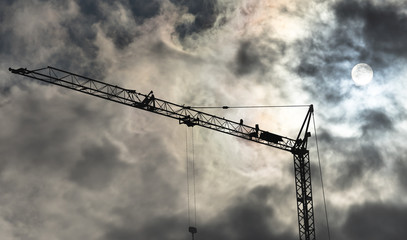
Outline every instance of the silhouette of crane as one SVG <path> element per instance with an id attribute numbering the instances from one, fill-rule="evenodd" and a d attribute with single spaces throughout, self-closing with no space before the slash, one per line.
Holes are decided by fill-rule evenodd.
<path id="1" fill-rule="evenodd" d="M 257 124 L 253 127 L 243 124 L 243 120 L 236 122 L 197 110 L 192 107 L 173 103 L 155 97 L 152 91 L 148 94 L 139 93 L 134 90 L 127 89 L 96 80 L 63 70 L 48 66 L 48 67 L 32 70 L 27 70 L 26 68 L 8 69 L 13 73 L 80 92 L 100 98 L 158 114 L 178 120 L 180 124 L 184 124 L 189 127 L 198 126 L 235 136 L 243 139 L 272 147 L 289 152 L 293 154 L 296 196 L 298 217 L 299 235 L 299 240 L 315 240 L 315 228 L 310 165 L 309 150 L 307 149 L 308 139 L 311 135 L 308 130 L 313 112 L 313 105 L 310 106 L 296 139 L 292 139 L 259 129 Z M 195 227 L 190 227 L 189 230 L 193 236 L 197 231 Z"/>

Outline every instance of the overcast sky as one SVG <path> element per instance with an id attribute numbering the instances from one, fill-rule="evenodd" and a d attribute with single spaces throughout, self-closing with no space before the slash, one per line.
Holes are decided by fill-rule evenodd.
<path id="1" fill-rule="evenodd" d="M 157 98 L 191 106 L 218 106 L 314 104 L 331 239 L 340 240 L 402 240 L 407 234 L 407 150 L 405 146 L 407 131 L 406 115 L 407 99 L 407 4 L 405 0 L 372 1 L 356 0 L 192 0 L 122 0 L 118 1 L 62 0 L 43 1 L 1 0 L 0 6 L 0 234 L 2 239 L 84 239 L 95 240 L 166 239 L 192 239 L 188 232 L 187 153 L 191 156 L 193 133 L 196 174 L 197 239 L 226 240 L 273 239 L 298 240 L 298 229 L 292 157 L 289 153 L 197 127 L 192 130 L 172 119 L 24 78 L 10 73 L 8 68 L 53 66 L 144 93 L 153 90 Z M 308 108 L 268 109 L 215 110 L 209 112 L 236 121 L 242 119 L 249 125 L 259 124 L 261 129 L 292 138 L 296 137 Z M 311 160 L 317 239 L 328 239 L 314 133 L 309 145 Z M 375 73 L 372 82 L 364 86 L 356 86 L 350 77 L 353 66 L 360 62 L 369 64 Z"/>

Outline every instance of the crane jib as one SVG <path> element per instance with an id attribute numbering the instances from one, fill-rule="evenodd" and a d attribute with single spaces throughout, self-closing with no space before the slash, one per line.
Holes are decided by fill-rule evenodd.
<path id="1" fill-rule="evenodd" d="M 314 111 L 313 107 L 311 104 L 298 135 L 295 140 L 262 130 L 258 126 L 252 127 L 244 124 L 242 119 L 238 122 L 233 121 L 197 110 L 190 107 L 169 102 L 155 97 L 152 91 L 148 94 L 139 93 L 135 90 L 127 89 L 56 68 L 50 66 L 34 70 L 28 70 L 27 68 L 9 69 L 11 73 L 20 75 L 59 86 L 111 101 L 158 114 L 178 120 L 180 124 L 186 124 L 188 127 L 199 126 L 238 137 L 244 139 L 293 153 L 298 218 L 299 236 L 300 240 L 315 240 L 315 229 L 313 203 L 311 181 L 311 169 L 310 165 L 309 152 L 307 148 L 307 143 L 310 136 L 308 129 L 311 117 Z"/>

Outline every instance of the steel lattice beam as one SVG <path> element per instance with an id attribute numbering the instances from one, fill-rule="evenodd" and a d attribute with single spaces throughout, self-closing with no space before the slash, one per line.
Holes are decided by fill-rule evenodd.
<path id="1" fill-rule="evenodd" d="M 298 220 L 299 230 L 300 236 L 300 240 L 315 240 L 315 229 L 313 207 L 312 189 L 311 180 L 311 172 L 309 154 L 308 150 L 304 150 L 293 154 L 294 158 L 294 169 L 295 175 L 296 195 L 297 204 Z"/>
<path id="2" fill-rule="evenodd" d="M 28 70 L 23 68 L 17 69 L 10 69 L 11 72 L 45 82 L 60 86 L 115 102 L 162 115 L 179 120 L 179 124 L 185 124 L 189 126 L 194 126 L 196 125 L 207 128 L 266 145 L 287 151 L 291 151 L 295 143 L 295 140 L 267 132 L 259 129 L 203 112 L 199 111 L 187 106 L 176 104 L 157 98 L 150 91 L 150 94 L 144 94 L 128 89 L 102 82 L 52 67 L 47 67 L 35 70 Z"/>
<path id="3" fill-rule="evenodd" d="M 305 118 L 296 140 L 295 146 L 292 150 L 294 161 L 294 170 L 296 190 L 297 209 L 298 217 L 299 234 L 300 240 L 315 240 L 315 230 L 314 215 L 312 191 L 311 178 L 311 171 L 309 153 L 307 149 L 308 139 L 311 135 L 308 131 L 309 126 L 313 112 L 313 107 L 312 104 Z"/>

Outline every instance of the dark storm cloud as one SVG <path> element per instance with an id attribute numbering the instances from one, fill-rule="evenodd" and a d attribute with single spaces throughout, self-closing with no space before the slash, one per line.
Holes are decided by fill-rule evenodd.
<path id="1" fill-rule="evenodd" d="M 331 135 L 328 131 L 323 130 L 319 139 L 327 144 L 331 150 L 339 153 L 342 152 L 346 156 L 346 160 L 335 167 L 338 171 L 339 175 L 337 179 L 337 186 L 343 189 L 351 187 L 354 183 L 373 171 L 378 171 L 384 166 L 386 152 L 384 154 L 384 149 L 380 148 L 377 143 L 379 141 L 383 141 L 387 136 L 393 132 L 395 127 L 392 118 L 383 109 L 367 109 L 362 111 L 352 120 L 350 124 L 355 125 L 359 125 L 361 132 L 361 137 L 355 137 L 343 138 Z M 339 118 L 337 121 L 340 122 Z"/>
<path id="2" fill-rule="evenodd" d="M 76 0 L 77 3 L 80 9 L 81 13 L 89 18 L 94 18 L 94 20 L 100 20 L 102 19 L 104 15 L 102 10 L 99 5 L 101 2 L 105 2 L 104 1 L 100 1 L 84 0 Z"/>
<path id="3" fill-rule="evenodd" d="M 12 50 L 13 42 L 13 33 L 11 25 L 7 27 L 7 23 L 10 17 L 10 13 L 6 10 L 10 7 L 12 1 L 6 2 L 8 1 L 3 1 L 1 2 L 0 3 L 0 23 L 2 27 L 0 27 L 1 31 L 0 33 L 2 37 L 0 39 L 0 53 L 1 55 L 6 54 L 10 54 Z M 9 37 L 4 37 L 7 36 Z"/>
<path id="4" fill-rule="evenodd" d="M 137 35 L 134 29 L 119 21 L 112 21 L 109 17 L 110 11 L 118 11 L 118 7 L 120 4 L 127 9 L 131 9 L 134 19 L 133 25 L 141 24 L 145 18 L 153 17 L 146 13 L 145 15 L 139 14 L 144 10 L 149 9 L 149 6 L 156 5 L 157 2 L 148 0 L 146 4 L 144 1 L 119 1 L 115 3 L 110 1 L 97 1 L 79 0 L 78 3 L 82 14 L 74 18 L 62 23 L 62 27 L 68 31 L 69 40 L 81 50 L 89 60 L 94 60 L 97 56 L 99 49 L 95 43 L 97 31 L 95 24 L 99 24 L 108 38 L 110 38 L 118 49 L 123 49 L 133 42 Z"/>
<path id="5" fill-rule="evenodd" d="M 364 48 L 356 43 L 354 29 L 351 27 L 345 27 L 339 26 L 335 29 L 326 29 L 322 26 L 317 25 L 310 38 L 304 39 L 298 42 L 297 51 L 299 62 L 293 69 L 304 81 L 302 81 L 304 89 L 312 94 L 315 99 L 322 102 L 335 105 L 349 97 L 349 93 L 351 89 L 343 88 L 338 90 L 338 86 L 344 78 L 347 80 L 350 76 L 350 70 L 348 65 L 359 62 L 361 53 L 365 52 Z M 331 34 L 326 35 L 325 31 Z M 366 59 L 361 59 L 368 62 Z"/>
<path id="6" fill-rule="evenodd" d="M 286 45 L 283 41 L 275 39 L 253 39 L 249 40 L 242 40 L 240 43 L 235 56 L 234 61 L 230 66 L 231 71 L 233 71 L 235 75 L 242 77 L 248 74 L 254 73 L 258 73 L 263 74 L 271 71 L 274 64 L 285 55 Z"/>
<path id="7" fill-rule="evenodd" d="M 0 33 L 4 36 L 9 36 L 0 38 L 0 54 L 3 55 L 7 54 L 11 54 L 14 47 L 13 40 L 15 37 L 12 29 L 8 28 L 9 29 L 5 29 Z M 3 22 L 5 17 L 2 12 L 4 10 L 0 10 L 1 18 L 0 22 L 4 27 L 4 22 Z"/>
<path id="8" fill-rule="evenodd" d="M 196 17 L 192 23 L 182 23 L 176 26 L 176 30 L 181 40 L 190 35 L 194 33 L 198 33 L 205 30 L 212 28 L 217 19 L 219 13 L 217 4 L 217 0 L 198 0 L 194 1 L 180 0 L 170 0 L 174 5 L 181 7 L 186 7 L 189 13 L 194 15 Z"/>
<path id="9" fill-rule="evenodd" d="M 8 36 L 0 38 L 0 45 L 1 55 L 6 54 L 11 63 L 23 63 L 35 68 L 49 65 L 70 70 L 78 68 L 82 66 L 94 69 L 102 69 L 100 62 L 96 63 L 99 51 L 99 47 L 95 44 L 97 32 L 94 24 L 105 19 L 104 15 L 99 5 L 92 1 L 78 1 L 79 7 L 79 14 L 72 14 L 68 16 L 61 14 L 59 18 L 52 15 L 53 11 L 62 13 L 69 8 L 69 3 L 65 1 L 59 1 L 36 3 L 28 3 L 19 1 L 15 1 L 9 7 L 9 11 L 4 14 L 5 18 L 8 23 L 1 28 L 1 32 L 2 36 Z M 17 14 L 24 14 L 26 22 L 31 20 L 29 16 L 33 15 L 30 29 L 26 27 L 17 25 L 20 21 Z M 44 11 L 44 19 L 40 19 L 38 11 Z M 51 54 L 47 59 L 32 56 L 45 55 Z M 62 44 L 63 48 L 57 49 Z"/>
<path id="10" fill-rule="evenodd" d="M 113 26 L 108 26 L 106 32 L 107 37 L 112 38 L 113 42 L 118 49 L 123 49 L 125 48 L 134 41 L 136 33 L 134 33 L 128 29 L 122 26 L 115 26 L 111 25 Z"/>
<path id="11" fill-rule="evenodd" d="M 100 1 L 78 0 L 77 2 L 81 12 L 81 15 L 76 18 L 64 23 L 63 27 L 67 29 L 70 39 L 76 46 L 80 47 L 87 56 L 94 59 L 99 49 L 95 45 L 96 29 L 94 24 L 98 23 L 106 34 L 107 37 L 111 38 L 113 42 L 118 49 L 123 49 L 133 42 L 140 33 L 135 30 L 134 26 L 143 24 L 148 19 L 155 17 L 160 14 L 161 2 L 157 0 L 124 0 L 115 2 L 107 1 Z M 132 23 L 123 23 L 119 21 L 112 21 L 109 19 L 110 11 L 118 11 L 118 6 L 120 5 L 126 9 L 130 9 L 134 22 Z"/>
<path id="12" fill-rule="evenodd" d="M 20 105 L 21 112 L 18 113 L 19 117 L 13 122 L 7 122 L 11 119 L 5 119 L 5 123 L 9 124 L 10 129 L 14 129 L 16 132 L 18 128 L 24 133 L 13 137 L 7 134 L 0 135 L 3 143 L 9 141 L 14 147 L 24 149 L 24 151 L 18 152 L 13 151 L 13 149 L 7 149 L 5 145 L 1 145 L 1 149 L 3 153 L 7 153 L 2 162 L 4 164 L 10 164 L 20 166 L 25 166 L 30 167 L 34 166 L 41 167 L 45 166 L 52 169 L 67 163 L 66 161 L 59 162 L 56 152 L 52 152 L 52 148 L 43 147 L 50 144 L 47 139 L 42 137 L 49 137 L 55 141 L 56 145 L 65 141 L 70 132 L 65 133 L 62 129 L 56 129 L 52 130 L 48 128 L 47 124 L 41 116 L 45 117 L 44 114 L 44 108 L 38 105 L 37 101 L 31 98 L 31 101 L 27 101 L 25 105 L 23 104 Z"/>
<path id="13" fill-rule="evenodd" d="M 389 239 L 400 240 L 404 239 L 407 234 L 407 228 L 404 226 L 407 221 L 407 207 L 402 205 L 394 206 L 396 205 L 387 205 L 380 203 L 367 203 L 363 205 L 358 205 L 351 208 L 348 216 L 342 230 L 346 238 L 352 240 L 367 239 L 376 240 Z"/>
<path id="14" fill-rule="evenodd" d="M 299 47 L 299 63 L 294 70 L 299 76 L 310 81 L 303 81 L 303 86 L 306 91 L 310 92 L 313 96 L 321 101 L 332 104 L 336 104 L 344 99 L 348 96 L 348 92 L 342 92 L 338 91 L 337 87 L 343 77 L 349 75 L 348 70 L 342 64 L 351 60 L 355 57 L 350 53 L 346 53 L 352 49 L 347 45 L 343 50 L 337 45 L 342 45 L 343 41 L 334 38 L 327 40 L 318 38 L 324 38 L 319 33 L 315 33 L 313 37 L 317 39 L 309 39 L 301 43 Z"/>
<path id="15" fill-rule="evenodd" d="M 8 59 L 9 67 L 23 67 L 19 65 L 12 64 L 23 64 L 26 66 L 35 68 L 50 65 L 67 69 L 75 69 L 81 66 L 87 65 L 91 68 L 98 69 L 94 64 L 88 64 L 91 62 L 95 63 L 99 49 L 95 44 L 96 36 L 96 30 L 92 26 L 95 22 L 95 17 L 91 18 L 84 15 L 81 15 L 71 18 L 64 19 L 60 22 L 46 22 L 50 19 L 54 19 L 51 14 L 45 15 L 42 23 L 38 18 L 38 11 L 50 12 L 54 10 L 59 11 L 67 7 L 65 2 L 56 4 L 45 2 L 44 5 L 34 5 L 31 9 L 29 4 L 16 1 L 9 6 L 9 12 L 6 7 L 1 9 L 4 21 L 8 24 L 2 24 L 1 30 L 0 47 L 0 53 L 3 59 Z M 32 14 L 35 16 L 30 28 L 17 25 L 20 21 L 17 16 L 25 11 L 26 18 Z M 38 57 L 33 57 L 33 55 L 46 55 L 48 54 L 52 55 L 46 59 Z M 63 49 L 55 49 L 60 45 L 64 45 Z M 33 43 L 40 43 L 39 47 Z"/>
<path id="16" fill-rule="evenodd" d="M 238 199 L 214 219 L 210 223 L 206 223 L 202 228 L 200 237 L 204 239 L 232 239 L 237 240 L 262 239 L 273 239 L 277 240 L 282 239 L 295 239 L 298 237 L 289 233 L 279 233 L 280 226 L 272 220 L 276 217 L 275 215 L 273 207 L 267 204 L 270 200 L 277 199 L 281 197 L 282 192 L 278 189 L 264 186 L 260 186 L 253 189 L 243 197 Z"/>
<path id="17" fill-rule="evenodd" d="M 70 21 L 65 23 L 67 29 L 70 37 L 77 46 L 84 48 L 87 53 L 94 57 L 96 56 L 98 50 L 94 43 L 96 36 L 96 30 L 94 27 L 94 23 L 100 23 L 102 27 L 106 32 L 107 36 L 112 39 L 116 47 L 122 49 L 133 41 L 133 36 L 131 32 L 125 31 L 124 26 L 117 23 L 110 23 L 108 20 L 108 13 L 106 13 L 101 4 L 106 4 L 110 10 L 114 11 L 117 10 L 117 5 L 109 1 L 105 3 L 105 1 L 100 1 L 78 0 L 77 2 L 80 8 L 82 14 L 76 18 Z M 71 28 L 78 28 L 80 31 L 75 31 Z M 128 1 L 123 1 L 123 3 L 128 5 Z"/>
<path id="18" fill-rule="evenodd" d="M 407 47 L 404 42 L 407 42 L 407 16 L 401 10 L 402 8 L 396 4 L 382 3 L 375 5 L 368 1 L 339 1 L 332 6 L 337 24 L 334 28 L 325 29 L 325 25 L 317 23 L 313 32 L 312 37 L 298 42 L 299 64 L 293 69 L 302 77 L 311 80 L 304 82 L 304 88 L 322 101 L 334 104 L 348 97 L 348 91 L 339 92 L 337 87 L 341 80 L 349 77 L 350 67 L 359 62 L 366 62 L 379 71 L 393 63 L 398 59 L 402 59 L 406 60 Z"/>
<path id="19" fill-rule="evenodd" d="M 185 239 L 189 234 L 187 231 L 187 216 L 175 211 L 181 205 L 186 204 L 186 196 L 178 186 L 185 183 L 180 179 L 184 177 L 184 173 L 180 172 L 176 167 L 176 157 L 168 151 L 166 143 L 158 136 L 154 134 L 138 135 L 134 139 L 144 139 L 140 141 L 135 140 L 127 142 L 134 156 L 132 160 L 136 162 L 126 175 L 133 179 L 126 194 L 128 200 L 123 204 L 119 204 L 111 210 L 110 215 L 120 220 L 104 226 L 105 232 L 102 239 L 108 240 L 123 239 Z"/>
<path id="20" fill-rule="evenodd" d="M 124 49 L 130 45 L 138 37 L 144 33 L 136 30 L 135 25 L 142 25 L 148 20 L 158 16 L 161 12 L 161 5 L 162 1 L 158 0 L 123 0 L 116 3 L 118 4 L 114 4 L 108 1 L 109 9 L 117 9 L 117 5 L 122 5 L 126 9 L 130 9 L 134 23 L 108 22 L 102 22 L 102 27 L 106 33 L 106 36 L 112 39 L 113 42 L 118 49 Z"/>
<path id="21" fill-rule="evenodd" d="M 125 142 L 131 152 L 131 164 L 123 163 L 121 157 L 122 150 L 111 142 L 119 143 L 130 134 L 119 134 L 111 129 L 112 114 L 116 116 L 103 102 L 96 101 L 104 105 L 93 105 L 90 97 L 62 90 L 63 94 L 58 94 L 58 88 L 47 86 L 37 86 L 30 82 L 32 86 L 25 90 L 12 89 L 14 104 L 8 104 L 0 109 L 10 114 L 0 116 L 2 126 L 7 125 L 7 131 L 1 131 L 0 136 L 1 146 L 2 159 L 0 166 L 2 175 L 8 176 L 15 171 L 27 172 L 10 180 L 10 178 L 0 180 L 4 194 L 22 195 L 24 198 L 12 206 L 17 208 L 12 215 L 2 214 L 7 222 L 14 225 L 18 223 L 25 227 L 25 232 L 13 227 L 15 233 L 25 239 L 29 234 L 34 235 L 36 226 L 44 231 L 41 222 L 68 219 L 72 216 L 65 212 L 64 216 L 47 214 L 49 207 L 40 202 L 51 202 L 52 206 L 62 204 L 68 197 L 53 199 L 55 187 L 62 185 L 73 187 L 73 193 L 65 189 L 57 190 L 80 199 L 73 203 L 75 209 L 83 206 L 81 194 L 84 190 L 91 196 L 95 193 L 102 193 L 109 190 L 108 186 L 118 178 L 125 179 L 115 188 L 125 192 L 122 197 L 126 201 L 113 204 L 120 215 L 133 214 L 130 218 L 123 217 L 129 224 L 111 231 L 111 236 L 126 236 L 128 229 L 134 229 L 131 223 L 142 221 L 151 224 L 136 234 L 141 240 L 145 236 L 154 236 L 156 227 L 162 228 L 161 236 L 165 239 L 169 232 L 164 232 L 164 226 L 171 226 L 169 221 L 174 222 L 173 217 L 168 217 L 168 221 L 163 220 L 153 224 L 147 218 L 150 212 L 159 212 L 174 207 L 179 195 L 178 188 L 179 180 L 177 175 L 184 176 L 174 168 L 176 159 L 173 154 L 166 150 L 167 146 L 159 135 L 133 135 Z M 50 236 L 55 230 L 46 231 L 43 236 Z M 83 219 L 83 226 L 94 225 Z M 103 201 L 111 202 L 109 193 Z M 50 99 L 43 96 L 51 93 Z M 51 189 L 41 186 L 48 184 Z M 38 206 L 31 201 L 39 201 Z M 20 108 L 13 109 L 16 103 Z M 71 202 L 65 205 L 69 209 Z M 72 213 L 74 219 L 77 213 Z M 16 134 L 19 130 L 24 133 Z M 77 223 L 70 223 L 71 227 Z M 95 200 L 95 205 L 100 202 Z M 68 210 L 58 209 L 63 212 Z M 36 191 L 38 185 L 40 190 Z"/>
<path id="22" fill-rule="evenodd" d="M 123 240 L 146 239 L 164 239 L 168 240 L 183 239 L 189 238 L 187 231 L 186 220 L 181 219 L 177 216 L 170 216 L 166 217 L 162 217 L 158 218 L 153 221 L 146 220 L 144 226 L 130 226 L 125 228 L 119 227 L 115 227 L 107 231 L 107 232 L 103 238 L 105 240 L 113 240 L 118 239 Z"/>
<path id="23" fill-rule="evenodd" d="M 363 124 L 361 127 L 363 134 L 367 137 L 374 134 L 375 133 L 379 135 L 384 135 L 384 133 L 388 133 L 388 131 L 390 131 L 394 129 L 393 122 L 386 112 L 383 110 L 373 109 L 369 109 L 364 111 L 360 114 Z"/>
<path id="24" fill-rule="evenodd" d="M 129 0 L 129 4 L 134 17 L 136 21 L 137 22 L 141 23 L 146 19 L 151 18 L 159 14 L 160 12 L 160 1 L 158 0 Z"/>
<path id="25" fill-rule="evenodd" d="M 260 67 L 260 60 L 258 55 L 254 50 L 249 41 L 244 41 L 246 42 L 242 42 L 238 50 L 236 57 L 236 72 L 238 75 L 242 75 L 247 74 L 251 72 L 257 68 Z"/>
<path id="26" fill-rule="evenodd" d="M 77 55 L 77 57 L 83 57 L 79 54 L 83 53 L 85 58 L 90 59 L 95 59 L 99 50 L 95 43 L 96 37 L 96 29 L 92 27 L 94 22 L 90 21 L 85 17 L 80 17 L 64 23 L 62 25 L 63 28 L 66 29 L 69 38 L 67 40 L 69 46 L 75 46 L 81 50 Z M 70 61 L 73 59 L 65 59 Z M 83 63 L 84 62 L 82 58 Z"/>
<path id="27" fill-rule="evenodd" d="M 111 117 L 107 114 L 100 112 L 100 115 L 93 113 L 92 107 L 77 102 L 76 105 L 68 95 L 69 104 L 65 104 L 64 95 L 52 102 L 44 100 L 45 93 L 50 89 L 45 86 L 40 86 L 40 89 L 32 90 L 37 88 L 20 89 L 18 91 L 16 85 L 13 90 L 15 96 L 16 91 L 21 93 L 14 102 L 20 107 L 17 109 L 11 109 L 9 104 L 3 107 L 3 110 L 8 110 L 10 114 L 5 118 L 3 118 L 3 123 L 8 125 L 9 131 L 4 131 L 0 136 L 1 142 L 7 142 L 14 147 L 9 149 L 5 144 L 0 146 L 1 151 L 5 154 L 2 163 L 10 165 L 12 167 L 23 168 L 46 169 L 57 172 L 62 171 L 69 167 L 72 162 L 76 161 L 76 156 L 70 152 L 78 152 L 70 148 L 75 141 L 80 141 L 78 138 L 83 130 L 80 125 L 88 121 L 95 122 L 94 127 L 101 126 L 105 123 L 110 121 Z M 12 135 L 18 131 L 22 131 L 22 134 L 16 135 Z M 80 118 L 70 115 L 69 113 L 77 114 Z M 24 149 L 24 151 L 16 151 L 16 149 Z M 23 84 L 26 88 L 28 84 Z M 104 118 L 104 122 L 99 120 Z M 82 146 L 86 148 L 86 143 Z M 80 97 L 76 99 L 84 99 Z"/>
<path id="28" fill-rule="evenodd" d="M 248 240 L 255 239 L 264 240 L 269 239 L 278 240 L 297 239 L 297 236 L 290 233 L 281 233 L 280 226 L 277 224 L 273 226 L 274 212 L 273 207 L 267 204 L 270 200 L 275 199 L 285 198 L 285 192 L 277 189 L 264 186 L 260 186 L 253 189 L 246 195 L 232 202 L 228 208 L 218 214 L 215 218 L 203 223 L 198 223 L 198 232 L 195 238 L 204 239 L 211 239 L 215 240 L 219 239 Z M 104 239 L 108 240 L 119 239 L 137 239 L 142 237 L 145 239 L 178 239 L 184 237 L 189 237 L 190 233 L 187 232 L 187 221 L 182 217 L 175 215 L 170 216 L 163 216 L 145 221 L 145 225 L 137 229 L 130 226 L 112 226 L 107 232 Z M 185 229 L 185 231 L 180 231 L 180 229 Z"/>
<path id="29" fill-rule="evenodd" d="M 117 174 L 119 174 L 118 171 L 126 166 L 124 163 L 120 162 L 119 149 L 106 139 L 103 139 L 102 143 L 98 144 L 89 145 L 84 147 L 81 158 L 77 161 L 71 171 L 70 176 L 70 180 L 74 181 L 79 185 L 91 189 L 96 190 L 100 190 L 108 185 L 112 178 Z"/>
<path id="30" fill-rule="evenodd" d="M 399 151 L 403 153 L 401 156 L 397 157 L 394 169 L 397 174 L 397 179 L 401 189 L 404 194 L 407 194 L 407 162 L 405 157 L 407 154 L 407 153 L 404 148 Z"/>
<path id="31" fill-rule="evenodd" d="M 355 185 L 366 179 L 365 177 L 381 170 L 385 165 L 385 152 L 376 143 L 376 139 L 372 136 L 380 138 L 380 134 L 369 133 L 369 136 L 357 137 L 350 137 L 346 138 L 333 135 L 329 130 L 321 129 L 318 138 L 323 148 L 327 149 L 335 155 L 336 161 L 330 161 L 332 175 L 329 177 L 334 179 L 334 188 L 341 190 L 351 189 Z"/>
<path id="32" fill-rule="evenodd" d="M 405 43 L 407 42 L 407 15 L 402 11 L 407 5 L 406 3 L 392 4 L 385 2 L 375 5 L 369 1 L 340 1 L 334 6 L 335 14 L 340 25 L 344 25 L 350 27 L 357 21 L 361 21 L 363 24 L 362 36 L 368 45 L 369 50 L 375 51 L 375 53 L 379 51 L 382 54 L 388 54 L 406 58 L 407 54 L 407 47 Z"/>
<path id="33" fill-rule="evenodd" d="M 356 147 L 352 150 L 347 152 L 348 156 L 346 161 L 341 164 L 338 168 L 339 175 L 336 181 L 336 185 L 341 189 L 347 189 L 352 187 L 357 181 L 361 181 L 365 176 L 373 171 L 377 171 L 384 166 L 383 155 L 377 147 L 369 145 L 363 145 Z M 342 148 L 342 152 L 344 151 Z"/>
<path id="34" fill-rule="evenodd" d="M 10 1 L 0 1 L 0 25 L 1 23 L 0 32 L 0 56 L 4 56 L 1 58 L 6 59 L 4 58 L 15 60 L 12 58 L 17 58 L 17 59 L 25 54 L 29 50 L 31 42 L 29 38 L 23 38 L 17 34 L 20 26 L 17 26 L 10 23 L 13 21 L 13 14 L 17 9 L 19 7 L 18 2 Z"/>

